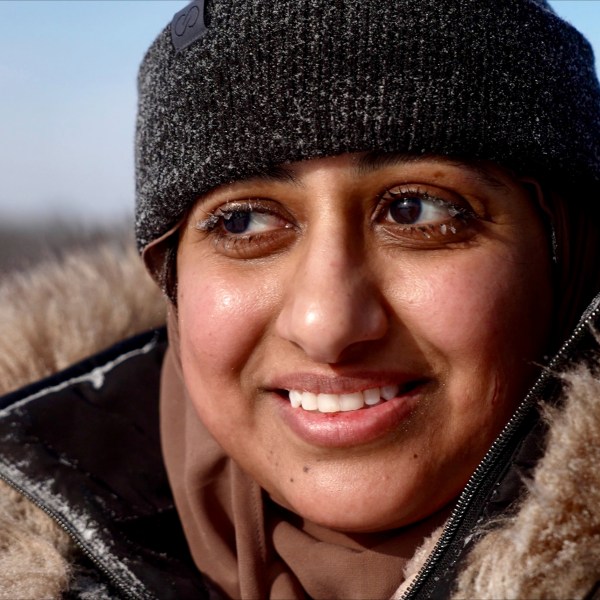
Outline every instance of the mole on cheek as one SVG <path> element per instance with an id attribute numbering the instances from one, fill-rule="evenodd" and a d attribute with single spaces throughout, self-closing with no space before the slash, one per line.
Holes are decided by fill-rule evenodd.
<path id="1" fill-rule="evenodd" d="M 275 452 L 271 449 L 269 449 L 268 452 L 268 459 L 270 462 L 276 466 L 278 466 L 279 462 L 278 458 L 275 456 Z"/>

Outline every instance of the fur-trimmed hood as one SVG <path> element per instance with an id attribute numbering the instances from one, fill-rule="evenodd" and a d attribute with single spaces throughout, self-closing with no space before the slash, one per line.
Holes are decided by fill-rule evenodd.
<path id="1" fill-rule="evenodd" d="M 48 257 L 27 271 L 8 274 L 0 282 L 0 395 L 67 367 L 77 361 L 136 333 L 160 325 L 164 322 L 165 302 L 155 285 L 145 271 L 135 248 L 134 240 L 128 236 L 117 235 L 94 246 L 84 244 L 62 257 Z"/>
<path id="2" fill-rule="evenodd" d="M 528 599 L 561 600 L 600 597 L 600 380 L 594 367 L 579 365 L 560 376 L 565 386 L 560 409 L 545 405 L 540 408 L 548 431 L 543 455 L 531 475 L 524 475 L 525 493 L 508 514 L 476 527 L 472 535 L 478 539 L 460 566 L 456 584 L 449 595 L 453 600 L 474 599 Z M 393 598 L 402 598 L 434 549 L 442 531 L 441 527 L 422 545 L 406 569 L 407 578 Z"/>
<path id="3" fill-rule="evenodd" d="M 7 275 L 0 285 L 0 396 L 8 392 L 56 372 L 135 333 L 161 325 L 164 321 L 164 300 L 143 267 L 131 237 L 116 236 L 98 245 L 83 245 L 64 257 L 49 257 L 27 271 Z M 68 587 L 71 574 L 71 558 L 75 551 L 74 544 L 64 530 L 42 511 L 0 480 L 0 599 L 13 600 L 18 599 L 59 598 Z M 103 590 L 97 590 L 97 596 L 102 598 Z"/>
<path id="4" fill-rule="evenodd" d="M 600 571 L 600 381 L 590 368 L 579 365 L 563 376 L 566 387 L 566 401 L 562 410 L 546 406 L 544 416 L 549 426 L 546 450 L 531 479 L 526 479 L 527 493 L 515 515 L 501 521 L 476 545 L 458 582 L 455 598 L 540 598 L 549 599 L 587 598 L 599 593 Z"/>
<path id="5" fill-rule="evenodd" d="M 549 433 L 545 436 L 543 457 L 532 472 L 523 475 L 526 493 L 506 515 L 476 526 L 471 539 L 469 556 L 461 561 L 460 574 L 453 586 L 453 598 L 592 598 L 600 575 L 600 382 L 592 366 L 579 363 L 560 376 L 564 389 L 560 408 L 547 406 L 542 410 Z M 143 269 L 132 242 L 117 240 L 89 250 L 78 251 L 58 263 L 44 263 L 27 273 L 10 276 L 0 284 L 0 392 L 5 393 L 58 370 L 139 331 L 162 324 L 164 317 L 164 301 Z M 5 484 L 0 484 L 0 598 L 59 598 L 69 585 L 74 547 L 68 535 L 38 508 Z M 434 546 L 439 532 L 424 544 L 407 567 L 407 579 L 395 597 L 402 598 Z M 105 597 L 102 590 L 97 589 L 97 597 Z"/>

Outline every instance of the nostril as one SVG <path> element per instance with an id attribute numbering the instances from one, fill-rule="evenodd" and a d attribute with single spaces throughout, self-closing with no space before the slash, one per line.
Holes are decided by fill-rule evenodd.
<path id="1" fill-rule="evenodd" d="M 299 266 L 287 289 L 282 308 L 277 319 L 277 331 L 280 336 L 300 348 L 309 358 L 320 363 L 333 364 L 338 362 L 347 349 L 361 342 L 378 340 L 386 336 L 389 326 L 389 316 L 380 286 L 366 265 L 358 265 L 346 256 L 335 261 L 336 269 L 332 268 L 332 259 L 327 260 L 321 251 L 310 256 L 305 264 Z"/>

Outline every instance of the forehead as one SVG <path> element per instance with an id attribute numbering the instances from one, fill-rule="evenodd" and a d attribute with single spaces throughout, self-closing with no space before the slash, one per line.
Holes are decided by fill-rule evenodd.
<path id="1" fill-rule="evenodd" d="M 245 185 L 272 183 L 292 185 L 302 187 L 305 174 L 317 168 L 328 170 L 343 170 L 357 178 L 367 177 L 381 171 L 406 168 L 423 171 L 429 170 L 440 172 L 445 170 L 461 171 L 463 175 L 477 183 L 494 188 L 507 188 L 507 180 L 512 180 L 512 175 L 504 168 L 488 161 L 473 161 L 437 155 L 420 155 L 371 151 L 369 152 L 344 154 L 332 157 L 318 158 L 269 166 L 263 169 L 253 177 L 221 186 L 217 190 L 241 187 Z"/>

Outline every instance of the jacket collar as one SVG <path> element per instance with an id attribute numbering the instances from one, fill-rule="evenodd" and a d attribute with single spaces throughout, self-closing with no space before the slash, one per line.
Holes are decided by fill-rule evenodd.
<path id="1" fill-rule="evenodd" d="M 174 505 L 163 464 L 159 441 L 158 400 L 160 369 L 166 346 L 166 332 L 161 329 L 136 336 L 63 372 L 0 399 L 0 478 L 20 491 L 57 521 L 71 536 L 83 552 L 114 587 L 126 598 L 158 598 L 206 597 L 207 590 L 190 557 Z"/>

